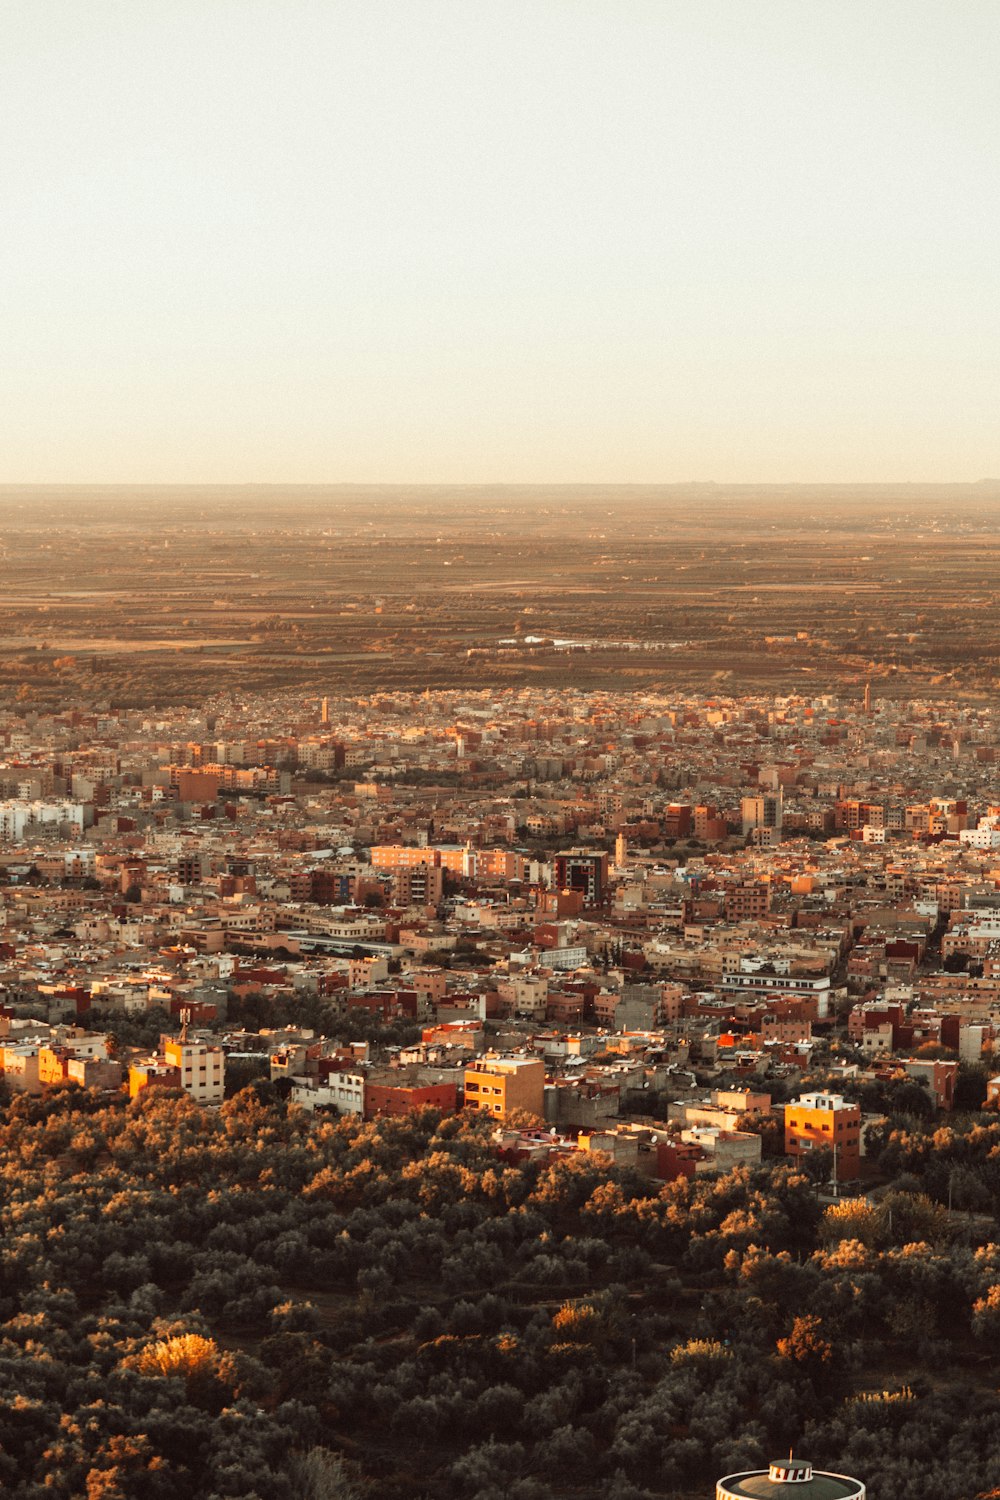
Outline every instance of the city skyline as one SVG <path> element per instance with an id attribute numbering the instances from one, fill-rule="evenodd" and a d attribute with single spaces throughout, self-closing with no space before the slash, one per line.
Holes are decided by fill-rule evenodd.
<path id="1" fill-rule="evenodd" d="M 992 395 L 1000 387 L 999 8 L 982 0 L 308 0 L 36 0 L 0 14 L 0 1079 L 0 1492 L 20 1500 L 735 1500 L 1000 1499 L 1000 584 L 1000 453 Z"/>

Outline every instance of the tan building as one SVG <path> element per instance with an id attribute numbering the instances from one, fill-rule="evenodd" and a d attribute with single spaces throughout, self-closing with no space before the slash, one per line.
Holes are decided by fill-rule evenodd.
<path id="1" fill-rule="evenodd" d="M 426 863 L 413 865 L 401 865 L 391 870 L 392 884 L 392 898 L 395 904 L 406 906 L 414 905 L 437 906 L 442 899 L 444 873 L 443 868 Z"/>
<path id="2" fill-rule="evenodd" d="M 12 1093 L 39 1094 L 43 1088 L 39 1076 L 39 1053 L 37 1047 L 30 1045 L 8 1045 L 0 1049 L 0 1065 L 3 1071 L 3 1075 Z"/>
<path id="3" fill-rule="evenodd" d="M 129 1070 L 129 1095 L 132 1099 L 145 1088 L 154 1085 L 180 1088 L 199 1104 L 212 1106 L 221 1104 L 224 1098 L 225 1056 L 221 1048 L 187 1038 L 185 1026 L 179 1038 L 161 1035 L 159 1054 L 133 1062 Z"/>
<path id="4" fill-rule="evenodd" d="M 165 1063 L 178 1069 L 181 1088 L 199 1104 L 217 1105 L 222 1103 L 224 1095 L 225 1057 L 221 1048 L 194 1041 L 161 1037 L 161 1049 Z"/>
<path id="5" fill-rule="evenodd" d="M 119 1090 L 122 1084 L 122 1066 L 117 1060 L 78 1056 L 72 1056 L 67 1063 L 67 1080 L 78 1083 L 81 1087 L 105 1090 Z"/>

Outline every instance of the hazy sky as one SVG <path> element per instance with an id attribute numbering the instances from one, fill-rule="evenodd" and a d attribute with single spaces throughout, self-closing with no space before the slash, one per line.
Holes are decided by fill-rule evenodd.
<path id="1" fill-rule="evenodd" d="M 968 479 L 1000 475 L 1000 0 L 173 0 L 0 0 L 0 481 L 575 481 Z"/>

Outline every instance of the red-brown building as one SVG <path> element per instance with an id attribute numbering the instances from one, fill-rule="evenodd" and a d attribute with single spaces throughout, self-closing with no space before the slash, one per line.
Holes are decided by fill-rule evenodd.
<path id="1" fill-rule="evenodd" d="M 398 1085 L 376 1084 L 368 1082 L 365 1089 L 364 1118 L 370 1119 L 380 1116 L 396 1116 L 405 1115 L 425 1107 L 431 1107 L 447 1113 L 455 1113 L 457 1108 L 457 1094 L 455 1083 Z"/>

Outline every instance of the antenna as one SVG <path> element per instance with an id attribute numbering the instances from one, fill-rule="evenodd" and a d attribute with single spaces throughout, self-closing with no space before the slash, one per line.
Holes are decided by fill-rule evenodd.
<path id="1" fill-rule="evenodd" d="M 180 1010 L 181 1030 L 179 1040 L 181 1044 L 186 1044 L 187 1040 L 187 1031 L 188 1025 L 191 1019 L 191 1011 L 188 1007 Z"/>

